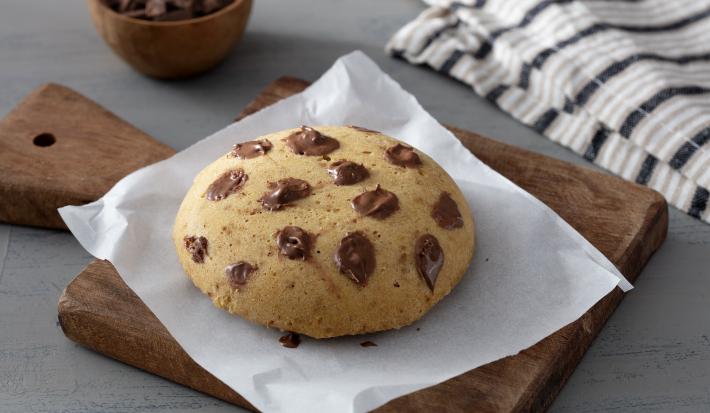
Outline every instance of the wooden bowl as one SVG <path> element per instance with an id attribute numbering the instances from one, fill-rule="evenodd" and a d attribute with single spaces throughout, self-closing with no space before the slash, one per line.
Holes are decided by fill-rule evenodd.
<path id="1" fill-rule="evenodd" d="M 96 29 L 105 41 L 121 58 L 138 71 L 149 76 L 165 79 L 185 78 L 202 73 L 212 68 L 222 61 L 241 37 L 246 27 L 252 5 L 252 0 L 236 0 L 224 8 L 212 14 L 194 19 L 165 22 L 149 21 L 126 17 L 112 10 L 100 0 L 88 0 L 89 10 Z"/>

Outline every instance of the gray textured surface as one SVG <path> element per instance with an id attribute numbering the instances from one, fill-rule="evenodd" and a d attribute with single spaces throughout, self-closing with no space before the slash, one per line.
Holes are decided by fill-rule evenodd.
<path id="1" fill-rule="evenodd" d="M 529 149 L 583 165 L 582 160 L 508 118 L 461 85 L 436 74 L 387 57 L 381 50 L 391 34 L 423 8 L 416 0 L 305 1 L 258 0 L 245 38 L 227 62 L 205 77 L 178 83 L 153 81 L 136 74 L 113 55 L 93 31 L 83 0 L 2 0 L 0 10 L 0 116 L 6 114 L 25 94 L 46 81 L 58 82 L 78 90 L 174 148 L 181 149 L 227 124 L 254 95 L 273 79 L 285 73 L 313 80 L 340 55 L 359 48 L 367 53 L 417 98 L 440 121 L 463 127 Z M 65 339 L 56 323 L 56 301 L 62 289 L 91 258 L 68 233 L 0 225 L 0 412 L 218 412 L 238 409 L 85 350 Z M 553 406 L 552 412 L 632 411 L 710 412 L 710 227 L 672 210 L 669 237 L 591 348 Z"/>

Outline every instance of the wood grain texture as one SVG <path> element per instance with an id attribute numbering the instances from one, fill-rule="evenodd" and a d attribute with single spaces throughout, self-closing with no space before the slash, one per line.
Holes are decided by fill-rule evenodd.
<path id="1" fill-rule="evenodd" d="M 633 282 L 651 255 L 665 239 L 668 222 L 667 205 L 661 196 L 653 191 L 617 178 L 494 141 L 460 129 L 450 128 L 476 156 L 547 204 L 599 249 Z M 109 262 L 94 261 L 68 285 L 59 302 L 59 317 L 62 328 L 70 339 L 119 360 L 235 404 L 253 409 L 245 400 L 192 361 L 149 310 L 122 281 Z M 578 320 L 517 355 L 493 362 L 434 386 L 393 400 L 375 411 L 381 412 L 414 411 L 456 411 L 505 412 L 542 411 L 549 406 L 605 322 L 624 296 L 619 289 L 615 289 Z M 291 78 L 281 78 L 265 90 L 241 115 L 252 113 L 307 86 L 307 82 Z"/>
<path id="2" fill-rule="evenodd" d="M 124 176 L 137 169 L 172 155 L 174 151 L 73 90 L 54 84 L 47 84 L 32 92 L 0 122 L 0 221 L 17 224 L 55 228 L 66 228 L 56 209 L 66 205 L 81 205 L 99 198 Z"/>

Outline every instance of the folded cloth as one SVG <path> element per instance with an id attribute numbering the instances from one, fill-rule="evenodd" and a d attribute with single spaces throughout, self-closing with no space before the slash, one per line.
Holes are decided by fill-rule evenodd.
<path id="1" fill-rule="evenodd" d="M 694 217 L 710 222 L 708 203 L 710 183 L 710 2 L 706 0 L 619 0 L 615 1 L 549 0 L 425 0 L 431 7 L 396 33 L 385 48 L 389 53 L 413 63 L 426 65 L 471 86 L 480 95 L 550 139 L 571 149 L 588 160 L 624 178 L 650 187 L 662 193 L 671 204 Z"/>

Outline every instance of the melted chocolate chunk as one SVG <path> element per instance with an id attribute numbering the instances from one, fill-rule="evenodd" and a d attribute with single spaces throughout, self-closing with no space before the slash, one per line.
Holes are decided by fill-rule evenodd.
<path id="1" fill-rule="evenodd" d="M 433 207 L 431 215 L 440 227 L 447 229 L 461 228 L 463 225 L 463 219 L 456 203 L 447 192 L 442 192 L 438 200 Z"/>
<path id="2" fill-rule="evenodd" d="M 368 340 L 360 343 L 360 346 L 365 347 L 373 347 L 377 346 L 377 344 L 373 342 Z"/>
<path id="3" fill-rule="evenodd" d="M 432 234 L 425 234 L 418 238 L 415 244 L 415 259 L 417 270 L 424 279 L 428 287 L 433 291 L 436 280 L 441 269 L 444 263 L 444 254 L 437 239 Z"/>
<path id="4" fill-rule="evenodd" d="M 196 263 L 204 263 L 204 258 L 208 253 L 208 241 L 205 237 L 201 236 L 197 237 L 193 236 L 185 236 L 183 240 L 184 241 L 184 245 L 187 250 L 192 256 L 192 260 Z"/>
<path id="5" fill-rule="evenodd" d="M 279 338 L 279 342 L 283 347 L 292 348 L 297 348 L 301 342 L 299 334 L 291 332 Z"/>
<path id="6" fill-rule="evenodd" d="M 290 259 L 306 260 L 310 256 L 311 242 L 311 238 L 308 232 L 297 226 L 286 226 L 277 234 L 277 244 L 280 250 L 280 254 L 285 256 Z"/>
<path id="7" fill-rule="evenodd" d="M 379 133 L 381 132 L 370 129 L 359 126 L 353 125 L 347 125 L 347 127 L 363 132 L 368 133 L 381 134 Z"/>
<path id="8" fill-rule="evenodd" d="M 240 159 L 251 159 L 256 157 L 265 155 L 273 146 L 269 140 L 261 140 L 249 141 L 234 145 L 228 156 Z"/>
<path id="9" fill-rule="evenodd" d="M 284 139 L 287 145 L 295 154 L 311 156 L 318 156 L 325 155 L 339 148 L 340 144 L 336 139 L 322 134 L 313 128 L 306 126 L 301 126 L 300 131 L 295 132 Z"/>
<path id="10" fill-rule="evenodd" d="M 399 143 L 385 150 L 385 159 L 391 163 L 400 166 L 410 168 L 415 168 L 422 164 L 418 155 L 412 147 Z"/>
<path id="11" fill-rule="evenodd" d="M 362 232 L 355 232 L 347 234 L 341 241 L 334 256 L 334 260 L 341 273 L 349 276 L 356 284 L 365 285 L 369 276 L 375 270 L 375 262 L 374 247 L 367 237 Z"/>
<path id="12" fill-rule="evenodd" d="M 275 183 L 272 182 L 267 185 L 270 191 L 264 194 L 260 199 L 263 208 L 272 211 L 281 209 L 282 207 L 302 198 L 309 196 L 311 192 L 311 188 L 307 181 L 295 178 L 286 178 L 280 180 Z"/>
<path id="13" fill-rule="evenodd" d="M 224 173 L 209 186 L 206 192 L 206 198 L 211 201 L 216 201 L 223 200 L 231 194 L 235 193 L 245 184 L 248 179 L 248 175 L 246 175 L 242 169 L 235 169 Z"/>
<path id="14" fill-rule="evenodd" d="M 378 219 L 382 219 L 386 218 L 399 209 L 398 197 L 393 193 L 383 189 L 378 184 L 375 190 L 364 192 L 354 198 L 351 203 L 352 206 L 355 211 L 365 216 L 369 216 Z"/>
<path id="15" fill-rule="evenodd" d="M 333 179 L 334 184 L 339 186 L 346 185 L 352 185 L 362 181 L 369 176 L 369 172 L 363 165 L 353 162 L 345 160 L 340 160 L 332 163 L 328 168 L 328 172 Z"/>
<path id="16" fill-rule="evenodd" d="M 227 279 L 229 284 L 232 288 L 237 289 L 242 286 L 246 284 L 248 278 L 251 273 L 257 270 L 257 267 L 248 263 L 244 261 L 241 261 L 225 266 L 225 275 Z"/>

